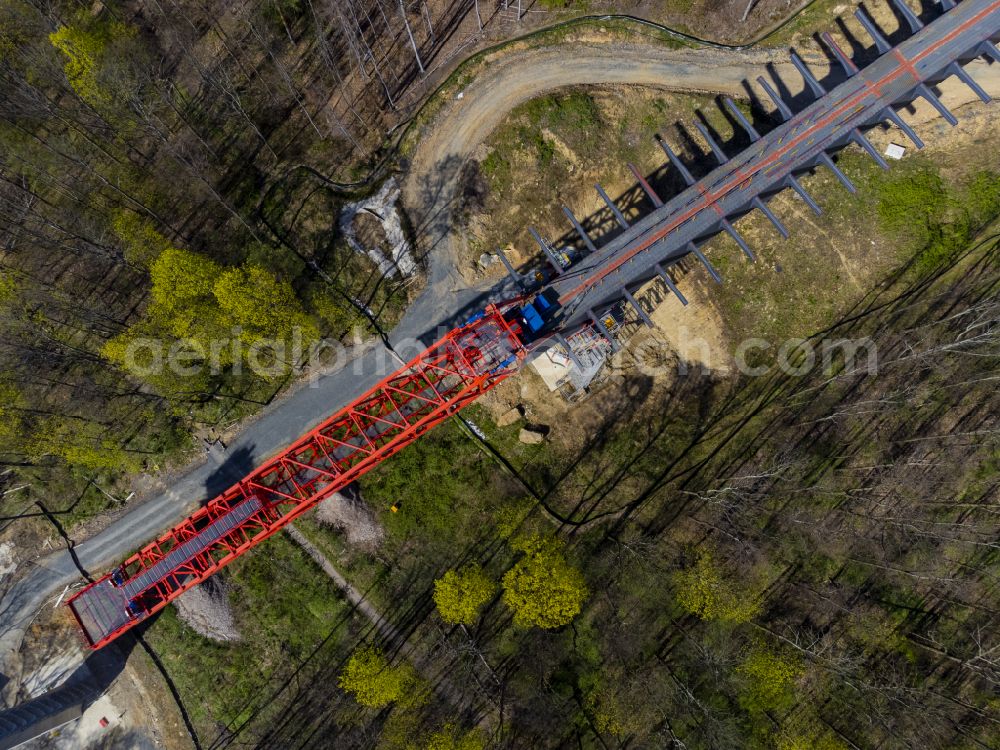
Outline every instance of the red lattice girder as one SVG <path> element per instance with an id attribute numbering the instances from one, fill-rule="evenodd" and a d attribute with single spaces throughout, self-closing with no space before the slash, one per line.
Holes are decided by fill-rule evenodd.
<path id="1" fill-rule="evenodd" d="M 501 312 L 492 306 L 482 315 L 448 334 L 412 361 L 207 504 L 157 540 L 144 547 L 117 568 L 71 597 L 68 603 L 91 647 L 100 648 L 165 606 L 176 597 L 268 537 L 313 506 L 338 491 L 500 382 L 516 370 L 525 350 Z"/>

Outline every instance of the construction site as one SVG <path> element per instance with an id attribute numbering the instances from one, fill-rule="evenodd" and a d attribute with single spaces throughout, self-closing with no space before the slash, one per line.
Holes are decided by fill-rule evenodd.
<path id="1" fill-rule="evenodd" d="M 756 312 L 726 295 L 754 297 L 752 272 L 794 278 L 795 257 L 776 260 L 774 246 L 811 240 L 811 226 L 829 236 L 826 211 L 840 221 L 868 187 L 903 174 L 945 126 L 961 131 L 960 121 L 978 122 L 963 154 L 981 150 L 984 169 L 997 167 L 995 96 L 1000 95 L 1000 0 L 950 0 L 916 9 L 905 1 L 837 10 L 814 39 L 829 67 L 784 47 L 752 79 L 739 78 L 742 94 L 719 93 L 714 115 L 702 115 L 678 139 L 649 132 L 661 160 L 655 165 L 621 164 L 624 189 L 595 184 L 585 207 L 532 187 L 495 189 L 516 157 L 537 148 L 539 167 L 574 153 L 552 120 L 536 138 L 512 101 L 509 126 L 467 114 L 476 106 L 475 82 L 442 87 L 440 117 L 480 123 L 490 146 L 474 142 L 479 175 L 464 176 L 457 150 L 432 164 L 412 158 L 401 190 L 389 181 L 376 196 L 349 203 L 340 229 L 353 247 L 372 254 L 379 274 L 405 279 L 426 274 L 426 296 L 412 305 L 393 335 L 382 331 L 337 373 L 330 372 L 323 392 L 292 392 L 299 401 L 292 421 L 276 422 L 280 403 L 259 419 L 262 437 L 238 461 L 236 443 L 208 450 L 210 478 L 166 486 L 159 505 L 141 503 L 81 543 L 46 557 L 4 589 L 5 645 L 11 652 L 40 635 L 35 619 L 60 618 L 84 665 L 0 713 L 0 747 L 910 747 L 926 729 L 888 718 L 893 701 L 919 715 L 920 699 L 873 675 L 881 647 L 928 676 L 927 722 L 944 715 L 943 696 L 954 685 L 960 712 L 925 747 L 996 747 L 998 670 L 985 637 L 971 656 L 956 633 L 985 632 L 995 623 L 995 554 L 974 549 L 964 557 L 965 538 L 949 537 L 942 546 L 977 571 L 972 586 L 983 588 L 970 620 L 935 609 L 964 595 L 859 583 L 877 567 L 921 582 L 947 574 L 927 573 L 909 555 L 927 541 L 894 539 L 896 562 L 859 563 L 860 553 L 822 552 L 823 561 L 798 562 L 792 544 L 769 557 L 755 533 L 769 540 L 792 539 L 767 517 L 736 521 L 753 508 L 771 508 L 770 490 L 788 499 L 858 457 L 881 481 L 900 465 L 878 451 L 902 428 L 888 416 L 876 448 L 836 449 L 878 422 L 865 405 L 944 399 L 905 391 L 916 375 L 899 377 L 898 392 L 866 397 L 874 379 L 843 357 L 786 378 L 773 373 L 750 379 L 764 358 L 719 354 Z M 780 350 L 796 367 L 820 330 L 879 345 L 880 367 L 908 361 L 904 344 L 881 342 L 889 323 L 867 330 L 870 311 L 888 309 L 910 337 L 951 324 L 945 312 L 969 322 L 960 345 L 927 343 L 944 358 L 971 342 L 985 346 L 968 381 L 992 378 L 994 321 L 989 263 L 956 243 L 947 268 L 934 277 L 885 274 L 886 281 L 858 282 L 866 268 L 891 268 L 875 239 L 861 243 L 844 276 L 801 293 L 839 305 L 838 316 L 815 329 L 789 329 L 801 343 Z M 218 710 L 166 677 L 175 713 L 146 741 L 123 729 L 100 745 L 110 714 L 108 689 L 140 648 L 164 675 L 191 649 L 208 670 L 219 652 L 285 636 L 300 616 L 341 623 L 282 664 L 231 662 L 232 671 L 268 671 L 268 677 Z M 484 247 L 471 229 L 398 216 L 391 201 L 412 202 L 417 180 L 477 181 L 494 189 L 475 221 L 488 226 L 491 211 L 542 203 L 566 223 L 523 226 L 534 244 Z M 244 615 L 269 598 L 253 587 L 274 586 L 274 597 L 297 596 L 293 573 L 265 572 L 268 556 L 317 568 L 334 593 L 329 606 L 307 597 L 257 632 L 248 631 Z M 829 586 L 838 595 L 857 584 L 872 598 L 797 607 L 782 626 L 765 624 L 778 599 L 768 598 L 802 573 L 786 601 Z M 977 395 L 949 406 L 956 420 L 926 423 L 962 435 L 991 435 L 992 411 Z M 511 576 L 535 558 L 558 570 L 573 560 L 596 560 L 557 584 L 533 582 L 514 593 Z M 970 505 L 996 497 L 989 461 L 963 457 L 974 485 L 940 489 Z M 465 597 L 485 573 L 484 593 L 470 620 L 443 607 L 447 577 L 469 575 L 460 588 Z M 368 212 L 386 229 L 383 249 L 366 250 L 354 218 Z M 796 544 L 818 550 L 841 532 L 825 532 L 806 510 L 787 511 L 814 535 Z M 665 715 L 647 712 L 641 676 L 664 668 L 654 699 L 674 707 Z M 530 618 L 515 605 L 537 593 L 569 615 Z M 418 273 L 408 237 L 448 249 Z M 870 729 L 852 727 L 854 699 L 885 707 Z M 318 683 L 355 697 L 340 714 L 324 710 Z M 950 447 L 905 455 L 908 467 L 943 466 Z M 860 644 L 838 656 L 842 644 L 830 635 L 843 614 Z M 711 698 L 711 673 L 734 674 L 731 698 Z M 810 507 L 836 513 L 846 501 L 811 493 Z M 975 530 L 972 544 L 995 547 L 996 525 Z M 60 746 L 58 728 L 99 723 Z M 379 675 L 406 685 L 382 701 Z M 478 507 L 463 510 L 447 488 L 460 487 Z M 708 353 L 681 341 L 689 321 Z M 386 550 L 427 556 L 411 569 Z M 685 651 L 693 626 L 707 629 L 701 646 Z M 969 284 L 970 314 L 949 295 Z M 953 219 L 962 201 L 942 197 L 941 214 Z M 369 683 L 351 683 L 352 669 L 370 666 Z M 715 559 L 731 560 L 743 573 L 718 572 Z M 992 436 L 962 444 L 993 452 Z M 656 624 L 648 643 L 628 631 Z M 201 676 L 224 692 L 227 674 Z M 790 412 L 758 426 L 771 407 Z M 533 714 L 534 689 L 547 697 Z M 33 670 L 20 656 L 21 681 Z"/>

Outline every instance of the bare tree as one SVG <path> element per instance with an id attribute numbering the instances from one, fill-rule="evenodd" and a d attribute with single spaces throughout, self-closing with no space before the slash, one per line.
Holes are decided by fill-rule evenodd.
<path id="1" fill-rule="evenodd" d="M 427 73 L 420 57 L 418 49 L 409 24 L 404 6 L 403 0 L 398 0 L 400 13 L 418 66 L 422 74 Z"/>

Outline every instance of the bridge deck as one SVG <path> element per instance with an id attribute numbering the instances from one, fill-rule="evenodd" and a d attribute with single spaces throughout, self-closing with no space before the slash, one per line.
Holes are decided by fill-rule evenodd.
<path id="1" fill-rule="evenodd" d="M 131 616 L 126 611 L 127 605 L 143 593 L 171 575 L 176 575 L 182 567 L 236 529 L 262 508 L 262 504 L 255 496 L 251 496 L 209 524 L 195 536 L 176 546 L 154 565 L 141 571 L 133 578 L 116 587 L 109 578 L 102 579 L 72 600 L 70 604 L 92 644 L 97 643 L 131 620 L 143 619 L 145 615 Z"/>
<path id="2" fill-rule="evenodd" d="M 634 288 L 656 275 L 655 264 L 667 267 L 690 252 L 690 242 L 696 244 L 722 231 L 722 220 L 735 219 L 753 209 L 752 199 L 766 197 L 787 188 L 789 176 L 811 169 L 822 155 L 846 144 L 856 128 L 863 129 L 885 120 L 884 111 L 895 104 L 906 103 L 923 94 L 915 90 L 922 82 L 942 79 L 941 73 L 954 61 L 978 56 L 978 46 L 1000 35 L 1000 0 L 964 0 L 855 74 L 847 78 L 783 124 L 758 139 L 741 152 L 638 221 L 594 253 L 589 254 L 548 285 L 557 292 L 563 307 L 559 324 L 565 329 L 587 323 L 590 311 L 600 312 L 623 297 L 623 288 Z"/>
<path id="3" fill-rule="evenodd" d="M 92 647 L 100 648 L 242 554 L 274 534 L 304 512 L 400 450 L 513 373 L 525 351 L 499 308 L 493 306 L 453 331 L 282 451 L 268 460 L 191 515 L 130 557 L 122 567 L 77 592 L 68 602 Z M 123 570 L 134 573 L 117 587 L 110 582 Z"/>

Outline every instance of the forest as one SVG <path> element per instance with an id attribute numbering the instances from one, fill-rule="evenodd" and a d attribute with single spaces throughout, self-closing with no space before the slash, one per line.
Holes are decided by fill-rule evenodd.
<path id="1" fill-rule="evenodd" d="M 996 383 L 1000 340 L 1000 178 L 992 136 L 981 160 L 955 177 L 929 159 L 907 161 L 885 177 L 849 153 L 842 160 L 871 202 L 841 202 L 829 211 L 894 247 L 893 266 L 860 294 L 839 296 L 806 324 L 780 322 L 807 341 L 863 340 L 877 351 L 877 370 L 836 359 L 754 377 L 698 370 L 665 383 L 625 365 L 596 397 L 601 418 L 577 444 L 525 444 L 485 406 L 470 407 L 467 422 L 451 420 L 368 475 L 354 488 L 384 536 L 362 545 L 312 515 L 217 576 L 245 639 L 219 643 L 192 630 L 171 606 L 139 634 L 162 668 L 196 747 L 345 747 L 423 750 L 554 748 L 986 749 L 1000 747 L 1000 559 L 997 532 L 1000 461 Z M 0 528 L 40 540 L 56 528 L 82 536 L 128 502 L 135 477 L 166 477 L 202 455 L 201 446 L 267 406 L 298 378 L 302 365 L 277 343 L 379 335 L 396 321 L 415 291 L 349 247 L 332 217 L 399 167 L 395 138 L 447 70 L 444 58 L 502 4 L 437 0 L 279 0 L 257 4 L 0 1 L 0 236 Z M 537 162 L 558 163 L 560 152 L 541 130 L 560 130 L 557 114 L 599 130 L 601 109 L 580 93 L 526 104 L 515 132 Z M 166 342 L 189 364 L 184 373 L 145 367 L 136 347 L 150 339 Z M 512 177 L 499 150 L 474 166 L 488 192 Z M 322 565 L 331 562 L 383 617 L 379 623 L 348 600 Z M 733 330 L 753 319 L 719 291 Z M 271 366 L 265 375 L 244 366 L 244 352 L 256 350 Z"/>
<path id="2" fill-rule="evenodd" d="M 627 368 L 593 437 L 572 451 L 518 443 L 517 425 L 500 427 L 478 406 L 470 414 L 509 468 L 490 461 L 458 422 L 439 428 L 361 481 L 361 493 L 386 530 L 374 553 L 314 518 L 296 525 L 384 614 L 388 625 L 379 630 L 346 608 L 307 556 L 284 541 L 233 566 L 227 576 L 242 627 L 263 634 L 251 645 L 219 645 L 191 633 L 170 610 L 148 635 L 180 689 L 206 746 L 324 747 L 332 736 L 347 747 L 440 748 L 640 747 L 645 748 L 993 748 L 1000 740 L 998 707 L 996 510 L 998 489 L 996 376 L 1000 244 L 995 223 L 956 244 L 947 238 L 966 233 L 950 219 L 899 241 L 925 243 L 922 250 L 810 339 L 864 340 L 878 351 L 877 372 L 866 360 L 807 364 L 795 373 L 721 379 L 697 369 L 665 390 Z M 213 689 L 219 673 L 228 676 L 225 696 Z M 275 602 L 272 581 L 287 581 Z"/>
<path id="3" fill-rule="evenodd" d="M 357 326 L 370 335 L 373 315 L 389 326 L 405 298 L 397 279 L 384 277 L 366 257 L 351 251 L 329 218 L 365 185 L 349 185 L 373 173 L 384 154 L 387 129 L 404 118 L 422 66 L 430 63 L 473 6 L 427 2 L 245 3 L 241 4 L 99 3 L 95 6 L 6 0 L 0 6 L 0 58 L 5 96 L 0 107 L 0 166 L 3 248 L 0 258 L 0 385 L 2 481 L 4 522 L 52 513 L 68 528 L 124 501 L 118 481 L 129 473 L 160 470 L 191 459 L 197 437 L 216 435 L 273 400 L 302 363 L 284 358 L 264 378 L 247 371 L 229 351 L 287 338 L 294 327 L 305 339 L 346 336 Z M 124 362 L 132 344 L 148 337 L 178 346 L 188 366 L 183 375 Z M 212 340 L 232 342 L 210 368 L 206 354 Z"/>

